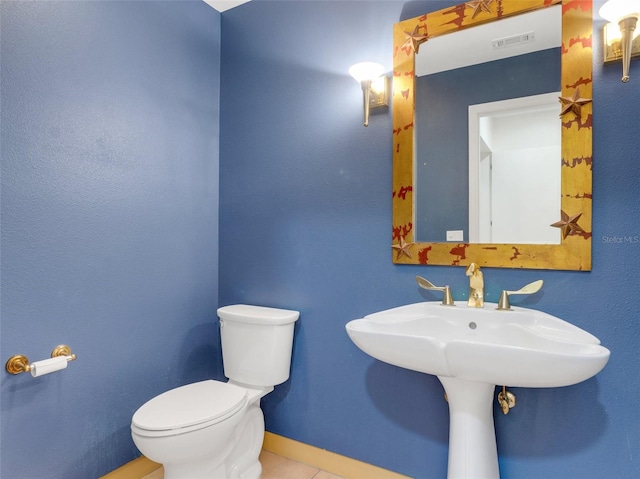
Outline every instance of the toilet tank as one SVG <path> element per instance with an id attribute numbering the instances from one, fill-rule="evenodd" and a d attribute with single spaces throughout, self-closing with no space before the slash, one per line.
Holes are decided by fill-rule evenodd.
<path id="1" fill-rule="evenodd" d="M 289 378 L 293 338 L 294 324 L 300 315 L 298 311 L 280 309 L 242 304 L 219 307 L 220 326 L 224 371 L 225 376 L 230 379 L 250 386 L 265 387 L 274 386 L 284 382 Z"/>

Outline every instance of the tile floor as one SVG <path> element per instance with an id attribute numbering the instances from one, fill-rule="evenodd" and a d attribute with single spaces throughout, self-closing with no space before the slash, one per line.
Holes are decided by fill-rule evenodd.
<path id="1" fill-rule="evenodd" d="M 340 477 L 314 467 L 285 458 L 263 450 L 260 456 L 260 461 L 263 467 L 261 479 L 343 479 Z M 141 479 L 163 479 L 163 470 L 161 468 L 145 476 Z"/>

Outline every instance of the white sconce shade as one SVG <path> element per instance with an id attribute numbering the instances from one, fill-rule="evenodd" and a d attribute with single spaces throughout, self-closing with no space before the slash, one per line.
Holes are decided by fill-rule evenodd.
<path id="1" fill-rule="evenodd" d="M 640 16 L 640 0 L 609 0 L 599 9 L 599 15 L 606 20 L 612 23 L 619 25 L 621 36 L 621 44 L 623 68 L 622 82 L 627 82 L 629 79 L 629 69 L 632 49 L 633 39 L 640 31 L 636 30 L 637 21 Z"/>
<path id="2" fill-rule="evenodd" d="M 360 83 L 367 80 L 372 81 L 376 79 L 382 75 L 385 71 L 384 67 L 380 64 L 372 62 L 362 62 L 353 65 L 348 69 L 349 73 L 354 79 Z"/>
<path id="3" fill-rule="evenodd" d="M 624 18 L 631 16 L 635 16 L 637 19 L 640 15 L 640 0 L 609 0 L 599 9 L 599 15 L 606 20 L 613 23 L 617 23 Z"/>
<path id="4" fill-rule="evenodd" d="M 385 72 L 385 67 L 377 63 L 369 62 L 362 62 L 352 65 L 349 69 L 349 74 L 361 84 L 363 95 L 364 119 L 364 127 L 368 126 L 369 111 L 371 106 L 384 106 L 388 105 L 388 97 L 387 78 L 383 76 Z M 374 82 L 376 85 L 376 90 L 371 89 Z"/>

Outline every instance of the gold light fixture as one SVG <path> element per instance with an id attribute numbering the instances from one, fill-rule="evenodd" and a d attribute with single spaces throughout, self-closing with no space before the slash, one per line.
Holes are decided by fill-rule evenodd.
<path id="1" fill-rule="evenodd" d="M 599 9 L 599 15 L 610 23 L 604 26 L 604 40 L 605 62 L 615 61 L 622 57 L 623 69 L 622 82 L 627 82 L 629 78 L 630 57 L 640 54 L 640 46 L 634 54 L 634 39 L 640 32 L 636 27 L 640 13 L 640 0 L 609 0 Z M 619 27 L 619 32 L 615 30 Z"/>
<path id="2" fill-rule="evenodd" d="M 370 109 L 388 105 L 389 92 L 388 83 L 388 78 L 385 74 L 385 69 L 382 65 L 371 62 L 363 62 L 352 65 L 349 69 L 349 74 L 361 84 L 363 95 L 364 119 L 364 127 L 368 126 L 369 113 Z"/>

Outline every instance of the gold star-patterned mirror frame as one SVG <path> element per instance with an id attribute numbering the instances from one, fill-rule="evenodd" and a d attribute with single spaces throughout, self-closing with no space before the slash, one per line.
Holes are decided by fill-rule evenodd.
<path id="1" fill-rule="evenodd" d="M 464 3 L 394 24 L 393 128 L 392 262 L 398 264 L 451 265 L 465 266 L 473 262 L 482 266 L 514 268 L 573 270 L 591 270 L 592 203 L 592 0 L 477 0 Z M 562 89 L 557 110 L 562 120 L 562 150 L 561 210 L 554 226 L 562 229 L 561 243 L 557 245 L 438 243 L 416 242 L 414 236 L 414 95 L 415 81 L 414 76 L 415 50 L 428 39 L 505 17 L 555 5 L 562 2 Z"/>

